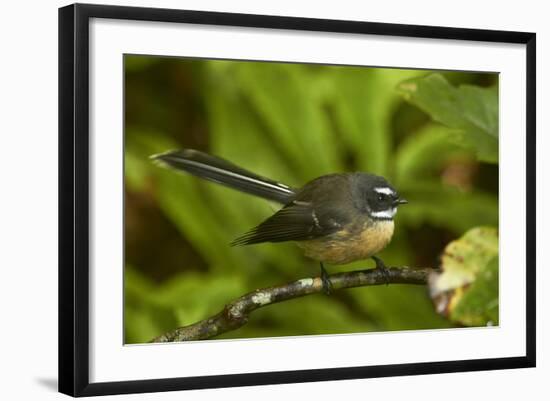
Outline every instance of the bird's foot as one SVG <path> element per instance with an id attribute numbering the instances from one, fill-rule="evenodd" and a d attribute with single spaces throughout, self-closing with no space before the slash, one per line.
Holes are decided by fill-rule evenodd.
<path id="1" fill-rule="evenodd" d="M 326 271 L 322 262 L 320 263 L 321 273 L 321 277 L 323 289 L 323 291 L 326 295 L 330 295 L 332 291 L 332 284 L 329 277 L 327 272 Z"/>
<path id="2" fill-rule="evenodd" d="M 389 271 L 384 262 L 378 257 L 373 255 L 371 258 L 375 261 L 376 265 L 376 269 L 380 270 L 384 277 L 387 285 L 389 284 Z"/>

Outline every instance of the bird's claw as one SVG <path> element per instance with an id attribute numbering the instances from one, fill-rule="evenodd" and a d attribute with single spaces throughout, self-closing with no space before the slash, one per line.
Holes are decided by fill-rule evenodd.
<path id="1" fill-rule="evenodd" d="M 321 270 L 321 279 L 322 283 L 323 291 L 326 295 L 330 295 L 332 291 L 332 284 L 328 275 L 322 263 L 320 264 Z"/>
<path id="2" fill-rule="evenodd" d="M 387 286 L 389 283 L 389 278 L 390 274 L 388 269 L 385 264 L 380 258 L 376 256 L 372 256 L 371 258 L 375 261 L 376 265 L 376 269 L 378 269 L 383 275 L 385 279 Z"/>

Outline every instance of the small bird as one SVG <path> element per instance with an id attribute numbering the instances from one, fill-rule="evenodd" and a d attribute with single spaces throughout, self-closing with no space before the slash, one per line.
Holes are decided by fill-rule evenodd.
<path id="1" fill-rule="evenodd" d="M 382 260 L 375 255 L 387 246 L 391 240 L 394 230 L 394 218 L 398 206 L 407 203 L 383 177 L 361 172 L 327 174 L 310 181 L 300 188 L 293 188 L 243 169 L 226 160 L 192 149 L 170 151 L 150 157 L 158 164 L 236 189 L 284 205 L 280 209 L 257 226 L 234 240 L 230 245 L 245 245 L 272 242 L 294 241 L 303 249 L 306 256 L 320 262 L 321 276 L 324 292 L 330 294 L 331 284 L 323 264 L 343 264 L 365 259 L 372 258 L 387 278 L 387 270 Z"/>

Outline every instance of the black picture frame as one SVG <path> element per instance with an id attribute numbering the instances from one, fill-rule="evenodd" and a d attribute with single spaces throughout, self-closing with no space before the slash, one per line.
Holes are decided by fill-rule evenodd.
<path id="1" fill-rule="evenodd" d="M 534 33 L 424 26 L 258 15 L 98 5 L 75 4 L 59 9 L 59 391 L 72 396 L 85 396 L 271 384 L 395 376 L 534 367 L 536 362 L 535 333 L 535 246 L 536 242 L 535 165 L 536 37 Z M 527 88 L 526 94 L 527 206 L 526 230 L 527 234 L 526 283 L 526 355 L 519 357 L 371 366 L 238 374 L 114 382 L 89 383 L 89 193 L 89 70 L 89 23 L 91 18 L 151 21 L 278 29 L 461 40 L 525 44 L 526 48 Z"/>

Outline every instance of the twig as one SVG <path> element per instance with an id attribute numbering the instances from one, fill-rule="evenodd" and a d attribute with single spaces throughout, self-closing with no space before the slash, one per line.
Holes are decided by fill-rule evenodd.
<path id="1" fill-rule="evenodd" d="M 282 285 L 255 290 L 238 298 L 226 305 L 222 311 L 211 317 L 190 325 L 178 328 L 155 338 L 150 342 L 176 342 L 209 339 L 229 331 L 236 330 L 247 323 L 250 313 L 259 308 L 272 304 L 308 295 L 323 292 L 321 277 L 306 278 Z M 387 269 L 387 276 L 379 269 L 373 269 L 339 273 L 329 276 L 332 284 L 332 290 L 384 284 L 388 283 L 397 284 L 427 284 L 429 274 L 435 270 L 429 268 L 413 269 L 406 267 L 394 268 Z"/>

